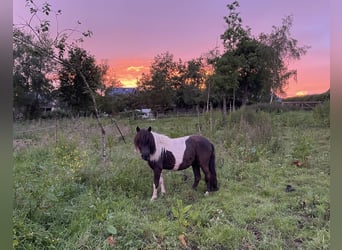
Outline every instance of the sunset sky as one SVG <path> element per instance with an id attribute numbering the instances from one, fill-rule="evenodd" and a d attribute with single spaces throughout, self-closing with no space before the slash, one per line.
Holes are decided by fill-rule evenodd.
<path id="1" fill-rule="evenodd" d="M 174 55 L 175 61 L 180 58 L 184 61 L 199 57 L 215 47 L 221 45 L 220 36 L 226 28 L 223 17 L 228 15 L 227 4 L 233 2 L 224 0 L 134 0 L 96 1 L 74 0 L 50 0 L 49 2 L 54 10 L 62 9 L 62 14 L 59 18 L 58 25 L 60 29 L 76 27 L 77 21 L 83 23 L 77 28 L 83 31 L 88 29 L 93 32 L 93 36 L 84 42 L 82 47 L 89 51 L 100 62 L 107 62 L 111 69 L 111 73 L 126 86 L 135 86 L 136 80 L 144 72 L 148 72 L 150 64 L 155 56 L 167 51 Z M 272 26 L 280 26 L 283 18 L 289 15 L 293 15 L 292 37 L 298 40 L 300 46 L 307 45 L 311 47 L 305 56 L 289 65 L 289 69 L 297 69 L 298 73 L 297 82 L 292 81 L 286 90 L 287 96 L 321 93 L 329 89 L 330 85 L 330 30 L 329 1 L 321 0 L 285 0 L 239 0 L 240 6 L 238 10 L 243 20 L 243 25 L 251 28 L 253 36 L 262 32 L 269 34 L 272 30 Z M 14 0 L 13 5 L 13 24 L 23 23 L 23 20 L 28 20 L 29 12 L 25 6 L 26 0 Z M 38 5 L 46 1 L 35 0 Z M 50 23 L 56 27 L 56 23 Z"/>

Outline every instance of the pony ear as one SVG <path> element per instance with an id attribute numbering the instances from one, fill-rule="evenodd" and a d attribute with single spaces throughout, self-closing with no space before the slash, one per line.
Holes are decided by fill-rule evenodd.
<path id="1" fill-rule="evenodd" d="M 150 125 L 148 128 L 148 132 L 151 132 L 152 129 Z"/>
<path id="2" fill-rule="evenodd" d="M 139 132 L 140 130 L 139 126 L 136 127 L 136 132 Z"/>

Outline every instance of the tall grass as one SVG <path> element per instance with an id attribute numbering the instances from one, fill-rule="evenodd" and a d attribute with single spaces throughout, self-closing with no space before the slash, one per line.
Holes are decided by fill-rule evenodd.
<path id="1" fill-rule="evenodd" d="M 329 198 L 330 176 L 330 135 L 329 128 L 318 120 L 313 111 L 300 112 L 268 113 L 243 109 L 229 115 L 227 126 L 222 125 L 221 114 L 217 112 L 199 117 L 168 118 L 157 120 L 118 120 L 119 125 L 125 132 L 127 144 L 122 141 L 108 120 L 108 162 L 103 165 L 100 150 L 100 133 L 96 128 L 95 120 L 87 119 L 58 121 L 59 129 L 56 143 L 53 132 L 43 132 L 15 135 L 17 140 L 31 139 L 32 143 L 14 150 L 14 176 L 13 245 L 15 249 L 330 249 L 330 202 Z M 152 190 L 152 171 L 134 150 L 132 142 L 137 125 L 144 127 L 152 126 L 153 130 L 175 137 L 189 134 L 200 133 L 210 138 L 215 144 L 217 173 L 220 190 L 205 197 L 205 181 L 201 181 L 197 191 L 192 190 L 193 175 L 191 169 L 178 172 L 165 171 L 164 176 L 167 193 L 153 202 L 149 200 Z M 45 126 L 31 122 L 15 125 L 17 130 Z M 294 165 L 294 160 L 307 163 L 300 166 Z"/>

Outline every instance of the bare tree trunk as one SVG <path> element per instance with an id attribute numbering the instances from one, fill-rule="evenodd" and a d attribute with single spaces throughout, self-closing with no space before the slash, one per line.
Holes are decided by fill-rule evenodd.
<path id="1" fill-rule="evenodd" d="M 273 100 L 274 94 L 273 90 L 271 90 L 270 104 L 272 104 Z"/>
<path id="2" fill-rule="evenodd" d="M 210 111 L 209 110 L 209 106 L 210 94 L 210 83 L 208 84 L 208 88 L 207 103 L 206 108 L 207 108 L 206 112 Z"/>
<path id="3" fill-rule="evenodd" d="M 124 143 L 126 144 L 125 138 L 124 137 L 120 129 L 120 128 L 117 123 L 115 119 L 111 118 L 112 122 L 114 123 L 120 134 L 122 139 L 123 139 Z"/>
<path id="4" fill-rule="evenodd" d="M 224 126 L 226 126 L 227 120 L 227 102 L 225 94 L 223 97 L 223 107 L 222 105 L 223 111 L 222 109 L 223 115 L 223 122 Z"/>
<path id="5" fill-rule="evenodd" d="M 244 90 L 243 96 L 242 99 L 242 104 L 243 106 L 247 105 L 248 101 L 248 96 L 249 94 L 247 85 L 245 85 Z"/>
<path id="6" fill-rule="evenodd" d="M 100 120 L 99 113 L 98 111 L 96 102 L 95 97 L 92 90 L 89 85 L 83 73 L 81 72 L 79 72 L 79 73 L 87 87 L 91 96 L 94 107 L 94 111 L 95 115 L 98 125 L 100 128 L 102 136 L 102 156 L 103 162 L 106 162 L 106 132 Z"/>

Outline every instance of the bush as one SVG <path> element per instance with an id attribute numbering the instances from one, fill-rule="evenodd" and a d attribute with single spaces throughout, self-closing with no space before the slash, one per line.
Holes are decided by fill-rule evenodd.
<path id="1" fill-rule="evenodd" d="M 312 143 L 313 143 L 311 139 L 311 138 L 299 135 L 298 135 L 296 139 L 292 154 L 294 160 L 302 162 L 305 166 L 308 166 L 309 161 L 309 157 L 311 156 L 313 148 Z"/>
<path id="2" fill-rule="evenodd" d="M 231 113 L 230 118 L 230 124 L 232 127 L 237 129 L 236 134 L 237 137 L 241 136 L 244 138 L 237 138 L 237 139 L 248 142 L 253 146 L 257 146 L 260 144 L 267 144 L 270 140 L 272 136 L 272 129 L 271 122 L 269 114 L 261 111 L 257 111 L 252 108 L 244 107 L 235 112 Z"/>
<path id="3" fill-rule="evenodd" d="M 244 107 L 230 114 L 228 126 L 225 129 L 224 137 L 225 144 L 224 142 L 225 147 L 230 149 L 234 148 L 237 152 L 241 160 L 248 162 L 255 162 L 259 160 L 260 156 L 268 150 L 272 143 L 272 127 L 271 120 L 269 114 L 261 111 L 257 111 L 252 108 L 248 107 Z"/>
<path id="4" fill-rule="evenodd" d="M 277 102 L 270 103 L 262 103 L 251 105 L 250 108 L 254 109 L 257 111 L 262 111 L 270 113 L 278 113 L 290 111 L 297 110 L 301 109 L 299 108 L 294 106 L 290 106 L 282 105 L 282 104 L 278 102 Z"/>
<path id="5" fill-rule="evenodd" d="M 324 126 L 329 127 L 330 125 L 330 101 L 326 101 L 321 104 L 315 107 L 313 111 L 313 115 L 316 122 L 321 125 Z"/>

